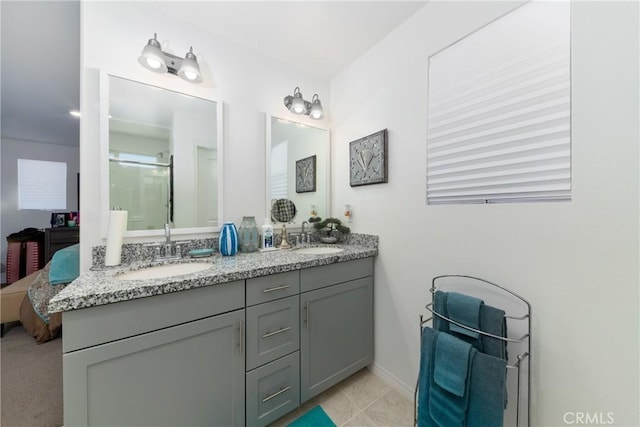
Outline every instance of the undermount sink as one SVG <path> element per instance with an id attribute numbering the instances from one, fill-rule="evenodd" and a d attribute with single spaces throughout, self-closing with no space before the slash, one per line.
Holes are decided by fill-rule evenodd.
<path id="1" fill-rule="evenodd" d="M 212 264 L 206 263 L 181 263 L 179 264 L 170 264 L 147 267 L 142 269 L 126 272 L 115 276 L 119 280 L 143 280 L 163 278 L 194 273 L 210 268 Z"/>
<path id="2" fill-rule="evenodd" d="M 318 255 L 325 254 L 330 254 L 342 252 L 344 248 L 334 247 L 316 246 L 318 247 L 308 247 L 294 250 L 297 254 L 314 254 Z"/>

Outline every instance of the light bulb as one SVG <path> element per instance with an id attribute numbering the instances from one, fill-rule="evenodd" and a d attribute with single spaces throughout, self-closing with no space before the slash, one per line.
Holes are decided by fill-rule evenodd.
<path id="1" fill-rule="evenodd" d="M 161 67 L 161 62 L 154 58 L 146 58 L 146 61 L 149 66 L 154 69 L 157 69 Z"/>
<path id="2" fill-rule="evenodd" d="M 294 113 L 299 114 L 303 114 L 305 110 L 305 107 L 304 102 L 301 97 L 294 97 L 291 108 Z"/>

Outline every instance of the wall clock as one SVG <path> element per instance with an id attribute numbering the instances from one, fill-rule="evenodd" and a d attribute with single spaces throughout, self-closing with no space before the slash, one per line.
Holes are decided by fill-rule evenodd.
<path id="1" fill-rule="evenodd" d="M 354 141 L 350 142 L 350 186 L 356 186 L 380 183 L 384 183 L 388 182 L 387 175 L 387 128 Z"/>
<path id="2" fill-rule="evenodd" d="M 315 192 L 316 190 L 316 155 L 315 155 L 296 161 L 296 193 Z"/>

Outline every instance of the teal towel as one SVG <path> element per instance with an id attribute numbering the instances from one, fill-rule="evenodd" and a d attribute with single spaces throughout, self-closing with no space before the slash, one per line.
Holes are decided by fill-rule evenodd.
<path id="1" fill-rule="evenodd" d="M 336 427 L 336 425 L 329 417 L 324 411 L 321 406 L 315 406 L 315 407 L 291 423 L 286 426 L 289 427 Z"/>
<path id="2" fill-rule="evenodd" d="M 434 369 L 434 379 L 435 383 L 448 392 L 460 397 L 465 395 L 468 379 L 469 363 L 472 347 L 471 345 L 449 334 L 440 334 L 435 348 Z"/>
<path id="3" fill-rule="evenodd" d="M 470 389 L 469 402 L 467 412 L 467 427 L 502 427 L 504 420 L 504 407 L 506 383 L 506 360 L 481 353 L 477 353 L 472 362 Z"/>
<path id="4" fill-rule="evenodd" d="M 448 397 L 453 402 L 461 403 L 461 398 L 448 393 L 433 382 L 434 341 L 438 340 L 443 334 L 430 328 L 426 327 L 422 330 L 418 393 L 417 399 L 418 411 L 417 427 L 459 427 L 465 424 L 470 427 L 502 427 L 504 415 L 503 402 L 505 397 L 506 377 L 506 361 L 478 352 L 474 354 L 471 363 L 470 377 L 468 387 L 469 392 L 466 413 L 462 419 L 461 411 L 443 397 Z"/>
<path id="5" fill-rule="evenodd" d="M 51 285 L 65 284 L 74 281 L 79 275 L 79 244 L 76 244 L 57 251 L 52 257 L 49 275 L 49 281 Z"/>
<path id="6" fill-rule="evenodd" d="M 439 333 L 434 337 L 431 361 L 431 370 L 429 400 L 429 413 L 431 417 L 439 427 L 457 427 L 465 425 L 466 415 L 468 404 L 470 374 L 464 378 L 463 391 L 461 397 L 443 388 L 440 384 L 450 387 L 452 385 L 437 379 L 436 371 L 440 368 L 438 366 L 442 361 L 438 349 L 444 345 L 445 353 L 459 360 L 458 366 L 450 364 L 449 368 L 453 370 L 457 368 L 462 369 L 460 364 L 465 363 L 462 360 L 466 354 L 466 360 L 467 366 L 465 370 L 468 374 L 471 368 L 470 364 L 477 352 L 471 345 L 460 340 L 446 333 Z M 447 380 L 451 380 L 452 375 L 448 375 Z M 454 354 L 461 351 L 462 355 Z"/>
<path id="7" fill-rule="evenodd" d="M 480 311 L 480 330 L 490 334 L 506 338 L 507 336 L 507 328 L 506 324 L 505 311 L 488 305 L 482 305 Z M 482 346 L 481 351 L 486 354 L 506 360 L 508 359 L 507 354 L 507 343 L 506 341 L 486 336 L 481 336 Z"/>
<path id="8" fill-rule="evenodd" d="M 421 354 L 419 372 L 417 404 L 418 408 L 418 418 L 417 423 L 418 427 L 432 427 L 437 425 L 432 419 L 430 415 L 429 403 L 431 375 L 431 357 L 433 345 L 433 339 L 435 335 L 440 333 L 426 326 L 422 331 L 421 340 Z"/>
<path id="9" fill-rule="evenodd" d="M 443 291 L 437 290 L 434 295 L 433 302 L 433 310 L 437 313 L 445 317 L 448 317 L 447 304 L 448 293 Z M 433 327 L 436 331 L 449 332 L 449 322 L 440 318 L 434 314 L 433 321 Z"/>
<path id="10" fill-rule="evenodd" d="M 466 295 L 455 292 L 450 292 L 447 299 L 447 309 L 450 319 L 469 327 L 480 330 L 480 307 L 484 304 L 482 300 Z M 459 333 L 477 339 L 479 334 L 451 323 L 449 326 L 450 331 Z"/>

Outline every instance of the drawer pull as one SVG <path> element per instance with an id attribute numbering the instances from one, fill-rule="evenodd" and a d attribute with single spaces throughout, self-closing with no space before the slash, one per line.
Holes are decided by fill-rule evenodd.
<path id="1" fill-rule="evenodd" d="M 282 328 L 272 332 L 269 332 L 263 335 L 262 336 L 263 339 L 288 331 L 292 328 L 290 327 L 285 327 L 287 328 Z"/>
<path id="2" fill-rule="evenodd" d="M 291 287 L 291 285 L 282 285 L 272 288 L 265 289 L 261 292 L 266 293 L 286 289 Z"/>
<path id="3" fill-rule="evenodd" d="M 278 391 L 262 399 L 262 403 L 266 402 L 279 395 L 291 389 L 291 386 L 286 386 L 288 387 L 282 388 Z"/>

